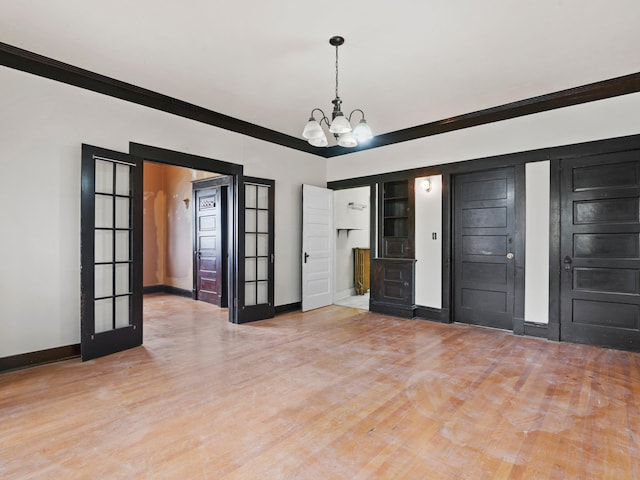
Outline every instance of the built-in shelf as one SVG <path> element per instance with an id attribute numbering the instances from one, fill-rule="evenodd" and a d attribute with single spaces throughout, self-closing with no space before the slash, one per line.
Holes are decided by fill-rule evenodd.
<path id="1" fill-rule="evenodd" d="M 381 252 L 383 258 L 411 258 L 413 254 L 413 218 L 412 209 L 414 201 L 412 183 L 406 180 L 384 182 L 382 186 L 381 205 Z"/>
<path id="2" fill-rule="evenodd" d="M 340 235 L 341 230 L 342 231 L 346 232 L 347 237 L 348 237 L 350 232 L 356 230 L 360 231 L 364 229 L 358 228 L 337 228 L 338 235 Z"/>

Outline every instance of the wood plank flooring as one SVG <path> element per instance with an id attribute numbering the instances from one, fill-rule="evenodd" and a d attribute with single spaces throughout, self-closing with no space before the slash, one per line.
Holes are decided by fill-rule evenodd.
<path id="1" fill-rule="evenodd" d="M 156 295 L 145 298 L 145 346 L 86 363 L 74 360 L 0 375 L 0 477 L 4 479 L 560 479 L 640 479 L 640 354 L 514 336 L 505 332 L 464 325 L 448 325 L 392 318 L 334 305 L 311 312 L 285 314 L 274 319 L 240 326 L 227 323 L 225 310 L 179 297 Z"/>

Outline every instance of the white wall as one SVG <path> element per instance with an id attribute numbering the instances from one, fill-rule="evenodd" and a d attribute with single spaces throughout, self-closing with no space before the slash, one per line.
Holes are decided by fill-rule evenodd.
<path id="1" fill-rule="evenodd" d="M 416 260 L 415 273 L 415 300 L 417 305 L 440 309 L 442 304 L 442 180 L 441 174 L 428 177 L 415 178 L 415 256 Z M 427 193 L 424 182 L 427 178 L 431 185 L 431 190 Z M 436 240 L 432 239 L 435 232 Z"/>
<path id="2" fill-rule="evenodd" d="M 352 248 L 369 248 L 370 240 L 370 187 L 359 187 L 350 189 L 338 190 L 334 192 L 334 225 L 336 230 L 335 257 L 335 301 L 355 294 L 353 268 L 354 258 Z M 348 203 L 353 203 L 366 206 L 362 210 L 350 208 Z M 343 229 L 354 229 L 347 232 Z"/>
<path id="3" fill-rule="evenodd" d="M 580 105 L 568 107 L 447 133 L 351 154 L 346 157 L 335 157 L 328 160 L 327 179 L 331 181 L 432 165 L 442 164 L 503 154 L 635 134 L 640 134 L 640 92 Z"/>
<path id="4" fill-rule="evenodd" d="M 2 223 L 0 246 L 3 260 L 0 272 L 0 357 L 79 343 L 80 285 L 80 156 L 82 142 L 127 153 L 130 141 L 199 155 L 244 165 L 246 175 L 276 179 L 275 304 L 280 305 L 300 301 L 300 261 L 301 183 L 326 186 L 326 161 L 320 158 L 102 95 L 6 68 L 0 66 L 0 216 Z"/>
<path id="5" fill-rule="evenodd" d="M 550 162 L 546 161 L 527 164 L 525 173 L 526 177 L 526 211 L 525 244 L 526 255 L 525 262 L 525 322 L 548 323 L 549 285 L 549 230 L 550 186 Z"/>

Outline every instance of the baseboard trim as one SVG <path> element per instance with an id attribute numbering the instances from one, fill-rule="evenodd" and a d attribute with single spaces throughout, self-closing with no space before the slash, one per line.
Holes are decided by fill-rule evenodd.
<path id="1" fill-rule="evenodd" d="M 532 323 L 524 322 L 524 335 L 529 336 L 541 338 L 548 338 L 548 324 L 544 324 Z"/>
<path id="2" fill-rule="evenodd" d="M 339 292 L 336 292 L 334 296 L 334 300 L 341 300 L 348 297 L 356 295 L 355 288 L 348 288 L 350 289 L 343 290 Z"/>
<path id="3" fill-rule="evenodd" d="M 449 313 L 449 309 L 438 309 L 436 308 L 417 305 L 414 310 L 414 318 L 422 320 L 425 320 L 448 324 L 450 321 Z"/>
<path id="4" fill-rule="evenodd" d="M 415 305 L 405 306 L 383 303 L 382 302 L 370 301 L 370 311 L 372 312 L 396 316 L 401 318 L 405 318 L 412 319 L 414 316 Z"/>
<path id="5" fill-rule="evenodd" d="M 513 318 L 513 334 L 521 336 L 525 335 L 525 323 L 524 318 Z"/>
<path id="6" fill-rule="evenodd" d="M 560 324 L 556 323 L 549 323 L 547 327 L 547 337 L 549 340 L 556 341 L 560 341 Z"/>
<path id="7" fill-rule="evenodd" d="M 290 304 L 280 305 L 275 307 L 275 314 L 277 315 L 285 313 L 297 311 L 301 310 L 302 307 L 301 302 L 295 302 Z"/>
<path id="8" fill-rule="evenodd" d="M 165 289 L 164 291 L 165 286 L 163 285 L 152 285 L 148 286 L 144 286 L 143 289 L 143 295 L 157 293 L 165 293 Z"/>
<path id="9" fill-rule="evenodd" d="M 80 344 L 74 344 L 65 346 L 59 347 L 0 358 L 0 372 L 6 372 L 55 362 L 80 357 Z"/>
<path id="10" fill-rule="evenodd" d="M 150 286 L 143 286 L 143 294 L 164 293 L 183 297 L 190 298 L 194 298 L 194 292 L 191 290 L 184 289 L 168 285 L 154 285 Z"/>

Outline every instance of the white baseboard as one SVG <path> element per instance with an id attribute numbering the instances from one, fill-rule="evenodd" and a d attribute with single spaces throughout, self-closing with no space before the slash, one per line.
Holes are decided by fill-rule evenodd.
<path id="1" fill-rule="evenodd" d="M 341 300 L 348 297 L 353 296 L 357 293 L 355 293 L 355 288 L 352 288 L 344 290 L 335 293 L 334 298 L 337 302 L 337 300 Z"/>

